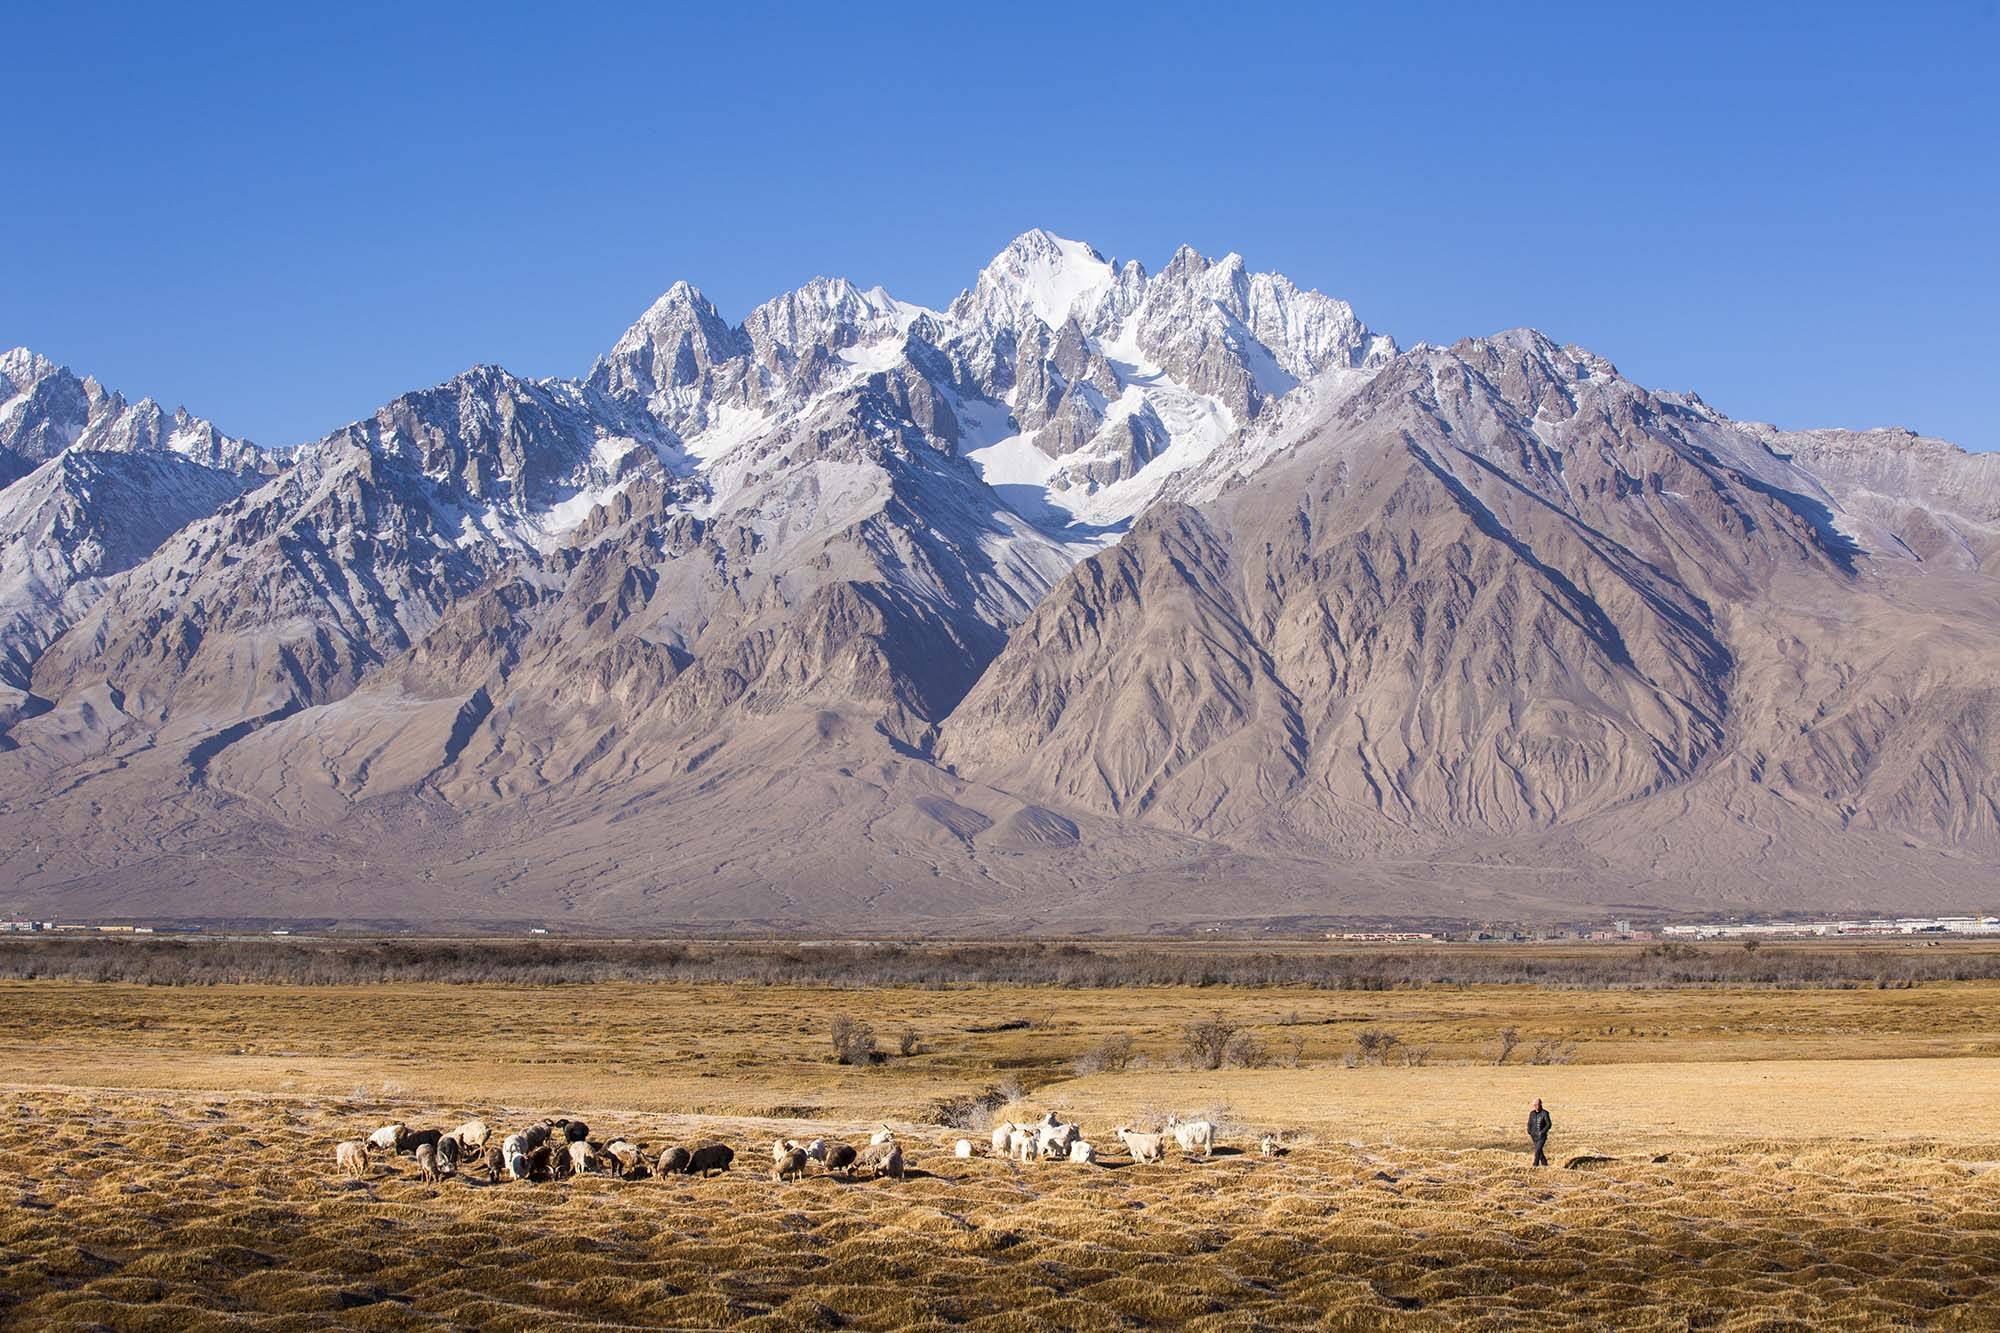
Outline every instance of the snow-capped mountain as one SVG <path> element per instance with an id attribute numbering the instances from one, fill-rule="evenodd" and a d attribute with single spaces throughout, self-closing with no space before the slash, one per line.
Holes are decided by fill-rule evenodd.
<path id="1" fill-rule="evenodd" d="M 169 414 L 149 397 L 129 405 L 121 395 L 106 390 L 93 378 L 78 378 L 66 368 L 21 346 L 0 353 L 0 486 L 67 450 L 114 453 L 168 453 L 207 467 L 235 472 L 264 470 L 271 461 L 247 441 L 224 436 L 211 423 L 180 408 Z"/>
<path id="2" fill-rule="evenodd" d="M 1553 914 L 1581 902 L 1709 903 L 1723 881 L 1747 903 L 1859 906 L 1887 878 L 1912 902 L 1950 902 L 2000 855 L 2000 583 L 2000 461 L 1899 432 L 1786 431 L 1728 420 L 1693 395 L 1648 392 L 1596 355 L 1525 330 L 1401 352 L 1339 300 L 1183 247 L 1156 273 L 1039 230 L 1017 237 L 941 310 L 821 277 L 730 322 L 693 286 L 675 282 L 581 378 L 529 381 L 487 365 L 409 394 L 318 441 L 269 454 L 16 350 L 0 367 L 0 907 L 206 915 L 670 921 L 963 926 L 1272 916 Z"/>

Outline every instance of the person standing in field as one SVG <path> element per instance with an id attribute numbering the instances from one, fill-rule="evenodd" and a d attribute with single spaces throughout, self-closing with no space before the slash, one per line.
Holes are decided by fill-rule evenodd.
<path id="1" fill-rule="evenodd" d="M 1545 1146 L 1552 1127 L 1552 1119 L 1539 1097 L 1534 1103 L 1527 1122 L 1527 1131 L 1534 1149 L 1533 1166 L 1539 1167 L 1548 1165 Z"/>

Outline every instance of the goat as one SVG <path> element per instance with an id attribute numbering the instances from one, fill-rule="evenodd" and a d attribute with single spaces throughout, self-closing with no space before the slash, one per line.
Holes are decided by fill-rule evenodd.
<path id="1" fill-rule="evenodd" d="M 420 1178 L 427 1183 L 436 1183 L 443 1179 L 438 1167 L 436 1146 L 430 1144 L 419 1144 L 414 1155 Z"/>
<path id="2" fill-rule="evenodd" d="M 1012 1135 L 1016 1127 L 1012 1121 L 1003 1121 L 994 1127 L 991 1134 L 992 1154 L 997 1157 L 1007 1155 Z"/>
<path id="3" fill-rule="evenodd" d="M 1113 1132 L 1121 1140 L 1135 1163 L 1145 1162 L 1150 1163 L 1162 1161 L 1164 1157 L 1164 1144 L 1167 1136 L 1161 1133 L 1147 1134 L 1136 1133 L 1124 1126 L 1119 1126 Z"/>
<path id="4" fill-rule="evenodd" d="M 400 1151 L 405 1136 L 408 1132 L 407 1126 L 399 1121 L 379 1127 L 366 1138 L 369 1146 L 392 1154 Z"/>
<path id="5" fill-rule="evenodd" d="M 1076 1124 L 1059 1122 L 1051 1111 L 1035 1128 L 1037 1156 L 1045 1159 L 1051 1157 L 1060 1158 L 1066 1154 L 1071 1143 L 1080 1137 L 1080 1128 Z"/>
<path id="6" fill-rule="evenodd" d="M 779 1181 L 802 1178 L 806 1170 L 808 1159 L 803 1149 L 794 1147 L 775 1163 L 773 1171 L 773 1179 Z"/>
<path id="7" fill-rule="evenodd" d="M 954 1154 L 957 1159 L 968 1159 L 973 1156 L 973 1146 L 969 1140 L 961 1138 L 954 1143 Z"/>
<path id="8" fill-rule="evenodd" d="M 1030 1128 L 1016 1126 L 1011 1130 L 1008 1145 L 1009 1155 L 1023 1162 L 1029 1161 L 1036 1148 L 1037 1136 Z"/>
<path id="9" fill-rule="evenodd" d="M 658 1159 L 655 1170 L 657 1175 L 662 1177 L 672 1174 L 681 1174 L 687 1171 L 691 1155 L 686 1147 L 674 1146 L 663 1150 Z"/>
<path id="10" fill-rule="evenodd" d="M 1068 1151 L 1068 1161 L 1079 1164 L 1094 1164 L 1096 1160 L 1094 1145 L 1080 1138 L 1071 1142 Z"/>
<path id="11" fill-rule="evenodd" d="M 870 1136 L 870 1146 L 877 1146 L 894 1142 L 895 1138 L 894 1131 L 886 1124 L 884 1124 Z"/>
<path id="12" fill-rule="evenodd" d="M 435 1147 L 435 1159 L 440 1176 L 452 1176 L 456 1171 L 459 1159 L 458 1141 L 449 1136 L 443 1136 Z"/>
<path id="13" fill-rule="evenodd" d="M 823 1159 L 824 1169 L 829 1173 L 838 1171 L 847 1176 L 851 1176 L 858 1154 L 854 1146 L 844 1143 L 827 1145 Z"/>
<path id="14" fill-rule="evenodd" d="M 1183 1154 L 1192 1156 L 1197 1150 L 1204 1158 L 1212 1155 L 1216 1128 L 1212 1121 L 1204 1120 L 1183 1121 L 1176 1117 L 1169 1117 L 1167 1124 Z"/>

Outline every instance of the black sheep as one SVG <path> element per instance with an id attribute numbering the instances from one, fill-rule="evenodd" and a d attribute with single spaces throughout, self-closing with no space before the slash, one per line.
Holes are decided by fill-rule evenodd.
<path id="1" fill-rule="evenodd" d="M 733 1149 L 722 1143 L 708 1143 L 697 1148 L 691 1153 L 686 1170 L 688 1174 L 698 1174 L 705 1177 L 712 1173 L 727 1172 L 733 1159 Z"/>

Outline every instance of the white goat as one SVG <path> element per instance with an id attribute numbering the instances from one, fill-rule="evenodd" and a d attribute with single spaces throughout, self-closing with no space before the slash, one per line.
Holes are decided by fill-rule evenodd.
<path id="1" fill-rule="evenodd" d="M 1159 1133 L 1147 1134 L 1137 1133 L 1124 1126 L 1118 1126 L 1114 1132 L 1124 1145 L 1135 1163 L 1156 1163 L 1163 1160 L 1166 1135 Z"/>
<path id="2" fill-rule="evenodd" d="M 1216 1130 L 1214 1123 L 1207 1120 L 1184 1121 L 1176 1117 L 1170 1117 L 1167 1124 L 1183 1154 L 1192 1155 L 1198 1151 L 1204 1158 L 1212 1155 Z"/>
<path id="3" fill-rule="evenodd" d="M 1080 1138 L 1069 1143 L 1068 1158 L 1072 1163 L 1083 1164 L 1095 1164 L 1096 1156 L 1094 1145 Z"/>

